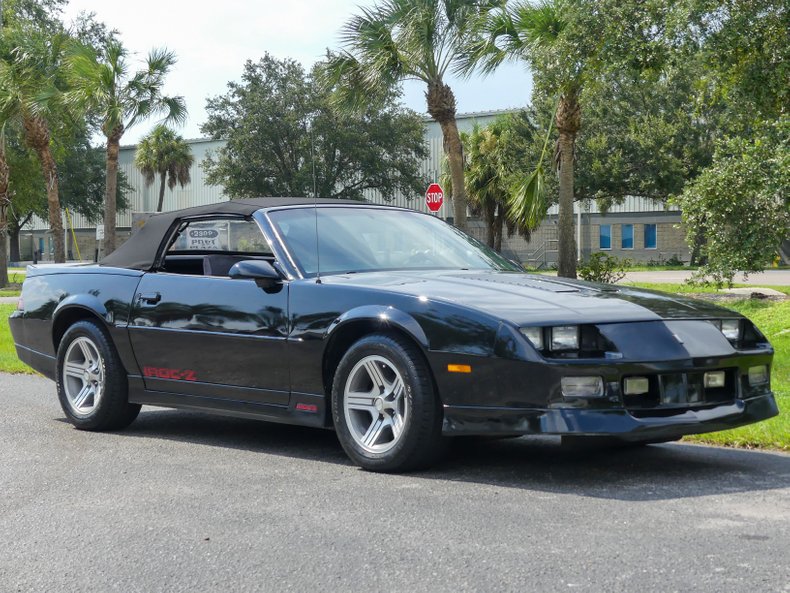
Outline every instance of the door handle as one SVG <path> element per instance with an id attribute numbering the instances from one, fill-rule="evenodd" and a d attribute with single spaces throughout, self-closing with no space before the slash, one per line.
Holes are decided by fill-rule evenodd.
<path id="1" fill-rule="evenodd" d="M 161 299 L 161 294 L 157 292 L 156 293 L 138 294 L 138 300 L 144 303 L 156 305 Z"/>

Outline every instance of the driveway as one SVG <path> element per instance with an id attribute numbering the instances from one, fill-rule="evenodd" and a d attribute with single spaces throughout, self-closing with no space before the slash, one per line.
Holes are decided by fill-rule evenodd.
<path id="1" fill-rule="evenodd" d="M 125 432 L 94 434 L 76 431 L 63 420 L 52 383 L 39 377 L 0 375 L 0 592 L 80 592 L 405 591 L 761 592 L 790 591 L 790 455 L 677 444 L 654 446 L 637 451 L 566 451 L 554 439 L 518 439 L 460 446 L 443 465 L 429 472 L 407 475 L 376 475 L 351 467 L 331 432 L 148 408 Z"/>
<path id="2" fill-rule="evenodd" d="M 686 281 L 694 273 L 690 271 L 679 270 L 677 271 L 648 271 L 628 272 L 622 282 L 674 283 L 681 283 Z M 760 273 L 750 274 L 745 280 L 742 274 L 737 274 L 734 278 L 734 283 L 743 283 L 756 286 L 790 286 L 790 270 L 784 269 L 779 270 L 768 270 Z"/>

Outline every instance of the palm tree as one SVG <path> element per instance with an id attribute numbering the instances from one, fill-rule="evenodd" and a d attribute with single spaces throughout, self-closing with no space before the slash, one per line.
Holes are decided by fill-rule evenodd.
<path id="1" fill-rule="evenodd" d="M 449 70 L 462 58 L 463 41 L 473 22 L 497 2 L 490 0 L 386 0 L 369 8 L 360 8 L 361 14 L 354 16 L 344 27 L 342 32 L 343 52 L 330 58 L 331 81 L 337 90 L 340 100 L 357 105 L 372 96 L 379 96 L 382 90 L 404 80 L 418 80 L 425 83 L 428 114 L 439 123 L 443 134 L 444 148 L 451 172 L 453 192 L 454 223 L 461 228 L 466 228 L 466 198 L 463 180 L 463 149 L 456 122 L 456 102 L 454 93 L 445 80 Z"/>
<path id="2" fill-rule="evenodd" d="M 151 133 L 140 141 L 135 154 L 135 165 L 142 171 L 147 186 L 152 185 L 158 173 L 160 180 L 160 185 L 157 212 L 162 212 L 166 182 L 171 191 L 177 184 L 183 187 L 191 181 L 190 170 L 194 160 L 190 147 L 181 136 L 163 125 L 157 125 Z"/>
<path id="3" fill-rule="evenodd" d="M 534 202 L 519 194 L 523 191 L 523 155 L 534 153 L 535 129 L 528 115 L 523 114 L 501 116 L 484 128 L 476 124 L 470 132 L 461 134 L 465 152 L 465 187 L 473 212 L 482 215 L 486 223 L 486 244 L 501 252 L 505 226 L 509 237 L 516 232 L 528 240 L 533 230 L 539 226 L 545 216 L 546 205 L 539 195 Z M 452 185 L 447 175 L 443 175 L 442 182 Z"/>
<path id="4" fill-rule="evenodd" d="M 116 196 L 120 142 L 125 132 L 139 122 L 153 116 L 164 115 L 163 121 L 181 124 L 186 120 L 187 113 L 183 96 L 170 97 L 162 94 L 166 76 L 176 62 L 175 54 L 165 49 L 154 49 L 149 53 L 144 68 L 132 74 L 127 60 L 128 52 L 119 41 L 110 38 L 98 54 L 93 48 L 83 45 L 74 45 L 68 58 L 72 90 L 68 94 L 70 102 L 86 106 L 98 116 L 106 142 L 107 155 L 104 222 L 105 234 L 104 252 L 108 254 L 115 250 Z"/>
<path id="5" fill-rule="evenodd" d="M 462 140 L 466 151 L 467 163 L 465 170 L 465 188 L 469 199 L 474 208 L 482 213 L 486 223 L 486 244 L 497 251 L 501 250 L 505 211 L 509 194 L 506 179 L 505 162 L 503 158 L 501 138 L 501 126 L 492 125 L 482 129 L 477 123 L 471 132 L 462 134 Z"/>
<path id="6" fill-rule="evenodd" d="M 573 214 L 574 190 L 574 146 L 581 123 L 580 98 L 588 61 L 594 50 L 595 36 L 588 34 L 586 39 L 576 35 L 570 24 L 574 8 L 569 0 L 541 0 L 537 2 L 518 2 L 489 13 L 480 28 L 480 34 L 469 47 L 462 69 L 468 73 L 478 68 L 489 73 L 505 60 L 524 60 L 531 66 L 536 85 L 546 94 L 558 96 L 558 104 L 554 121 L 559 134 L 555 156 L 559 177 L 559 276 L 576 278 L 576 251 Z M 531 182 L 540 181 L 540 175 L 532 175 Z M 529 187 L 539 190 L 540 182 Z"/>
<path id="7" fill-rule="evenodd" d="M 8 216 L 11 203 L 9 193 L 9 166 L 6 158 L 5 125 L 0 128 L 0 289 L 8 284 L 8 256 L 6 247 L 8 234 Z"/>
<path id="8" fill-rule="evenodd" d="M 0 122 L 16 121 L 20 124 L 26 144 L 34 151 L 41 164 L 47 195 L 49 222 L 55 245 L 54 261 L 60 263 L 65 262 L 65 245 L 60 204 L 57 166 L 51 150 L 51 130 L 62 114 L 62 60 L 67 37 L 59 33 L 46 33 L 30 27 L 3 28 L 4 40 L 11 49 L 0 62 Z"/>

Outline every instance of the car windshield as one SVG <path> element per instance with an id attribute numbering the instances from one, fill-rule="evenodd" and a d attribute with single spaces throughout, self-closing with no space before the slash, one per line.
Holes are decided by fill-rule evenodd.
<path id="1" fill-rule="evenodd" d="M 304 208 L 273 211 L 269 215 L 301 271 L 307 277 L 317 275 L 319 259 L 316 255 L 316 228 L 320 239 L 320 274 L 365 272 L 385 270 L 470 269 L 519 271 L 519 267 L 467 235 L 434 217 L 416 212 L 382 208 L 358 207 L 322 207 L 317 209 Z"/>

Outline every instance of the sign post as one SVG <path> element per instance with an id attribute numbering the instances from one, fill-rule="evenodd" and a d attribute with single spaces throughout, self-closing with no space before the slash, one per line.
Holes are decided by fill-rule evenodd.
<path id="1" fill-rule="evenodd" d="M 431 183 L 428 188 L 425 195 L 426 204 L 429 210 L 434 213 L 438 212 L 442 208 L 444 197 L 444 192 L 441 186 L 437 183 Z"/>

